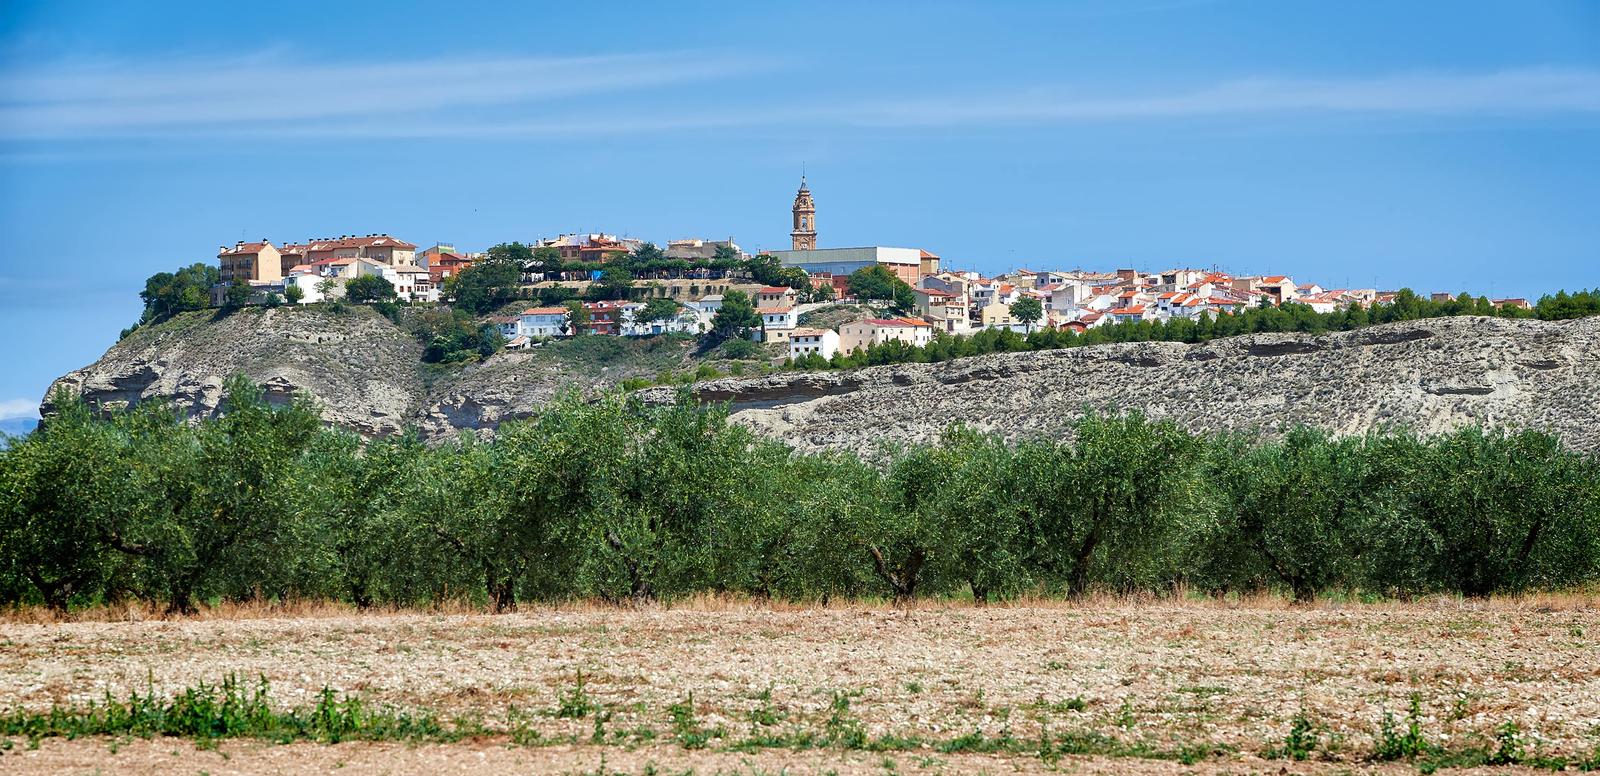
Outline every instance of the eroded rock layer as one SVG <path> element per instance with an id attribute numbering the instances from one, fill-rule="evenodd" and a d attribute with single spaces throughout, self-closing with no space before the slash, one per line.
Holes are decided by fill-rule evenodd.
<path id="1" fill-rule="evenodd" d="M 1346 434 L 1388 425 L 1404 425 L 1430 433 L 1468 423 L 1556 432 L 1576 449 L 1596 449 L 1600 436 L 1600 318 L 1555 323 L 1478 318 L 1453 318 L 1401 323 L 1329 335 L 1258 334 L 1195 345 L 1151 342 L 987 356 L 937 364 L 900 364 L 846 372 L 785 373 L 760 378 L 715 380 L 695 387 L 701 400 L 730 402 L 735 420 L 805 450 L 846 449 L 867 453 L 885 441 L 931 441 L 954 422 L 1011 436 L 1067 436 L 1074 421 L 1089 409 L 1139 409 L 1197 431 L 1260 430 L 1272 433 L 1294 424 L 1316 425 Z M 671 392 L 652 388 L 643 398 L 668 402 Z"/>

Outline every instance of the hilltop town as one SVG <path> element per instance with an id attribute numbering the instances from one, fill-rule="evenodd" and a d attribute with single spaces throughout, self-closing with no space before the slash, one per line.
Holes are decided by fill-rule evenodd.
<path id="1" fill-rule="evenodd" d="M 358 301 L 397 300 L 415 304 L 460 303 L 458 281 L 487 261 L 515 266 L 499 297 L 532 301 L 483 316 L 512 350 L 533 347 L 549 339 L 585 335 L 636 337 L 669 333 L 734 335 L 769 344 L 773 358 L 815 363 L 892 342 L 925 347 L 937 334 L 966 335 L 986 330 L 1083 332 L 1122 323 L 1210 320 L 1255 308 L 1297 305 L 1321 314 L 1391 304 L 1399 292 L 1367 288 L 1333 288 L 1283 275 L 1236 275 L 1215 269 L 1175 268 L 1152 273 L 1123 268 L 1106 270 L 1017 269 L 993 276 L 949 265 L 926 249 L 887 246 L 819 247 L 816 201 L 803 178 L 791 207 L 791 249 L 749 255 L 734 240 L 674 239 L 664 249 L 643 240 L 602 233 L 566 234 L 469 253 L 441 243 L 425 248 L 388 234 L 346 235 L 278 245 L 267 239 L 221 247 L 211 302 L 217 305 L 316 303 L 346 298 Z M 827 325 L 803 324 L 805 314 L 843 303 L 860 303 L 870 313 Z M 1495 309 L 1530 309 L 1527 299 L 1492 299 Z M 1454 299 L 1450 294 L 1435 294 L 1433 302 Z"/>

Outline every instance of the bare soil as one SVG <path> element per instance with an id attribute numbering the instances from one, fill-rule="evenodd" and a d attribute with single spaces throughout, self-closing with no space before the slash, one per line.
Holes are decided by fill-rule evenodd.
<path id="1" fill-rule="evenodd" d="M 306 706 L 325 684 L 376 703 L 477 719 L 502 731 L 518 719 L 546 745 L 515 745 L 503 734 L 451 744 L 223 742 L 213 751 L 176 739 L 16 742 L 0 759 L 4 772 L 304 772 L 597 772 L 678 772 L 986 772 L 1170 773 L 1376 771 L 1416 772 L 1410 765 L 1372 765 L 1370 756 L 1383 713 L 1403 719 L 1412 694 L 1421 700 L 1421 727 L 1430 741 L 1452 748 L 1491 746 L 1497 727 L 1515 722 L 1528 753 L 1579 759 L 1600 744 L 1600 608 L 1582 598 L 1555 602 L 1471 602 L 1290 608 L 1275 604 L 1097 602 L 1091 605 L 865 607 L 793 610 L 724 604 L 641 610 L 547 609 L 508 615 L 316 612 L 295 616 L 138 621 L 0 622 L 0 709 L 75 705 L 149 686 L 166 693 L 231 674 L 267 677 L 279 705 Z M 936 746 L 970 733 L 1036 741 L 1043 730 L 1103 735 L 1150 752 L 1206 751 L 1195 764 L 1135 757 L 1066 757 L 1052 764 L 1030 754 L 945 753 Z M 842 720 L 872 737 L 897 736 L 931 742 L 907 751 L 730 747 L 752 737 L 824 730 Z M 1301 713 L 1313 723 L 1318 742 L 1313 761 L 1266 760 Z M 684 748 L 668 709 L 693 693 L 693 728 L 711 733 L 703 749 Z M 596 745 L 596 714 L 558 718 L 561 694 L 573 695 L 581 669 L 586 700 L 604 715 Z"/>

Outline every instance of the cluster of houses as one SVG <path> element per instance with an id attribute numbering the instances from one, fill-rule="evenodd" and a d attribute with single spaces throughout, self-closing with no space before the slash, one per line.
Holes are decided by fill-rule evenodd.
<path id="1" fill-rule="evenodd" d="M 342 296 L 344 282 L 366 275 L 380 276 L 394 287 L 399 298 L 410 302 L 437 302 L 443 280 L 471 265 L 476 256 L 457 253 L 451 245 L 439 244 L 419 252 L 415 244 L 382 233 L 313 239 L 279 246 L 266 239 L 221 246 L 218 255 L 222 284 L 213 292 L 219 299 L 223 288 L 234 283 L 250 286 L 254 301 L 262 301 L 270 295 L 285 296 L 291 286 L 299 289 L 303 303 L 314 303 Z"/>
<path id="2" fill-rule="evenodd" d="M 831 329 L 800 326 L 801 314 L 831 302 L 802 303 L 796 289 L 749 282 L 735 274 L 713 281 L 635 281 L 640 299 L 580 302 L 583 312 L 576 322 L 567 306 L 537 306 L 490 321 L 507 337 L 509 349 L 528 347 L 542 339 L 577 335 L 630 336 L 708 332 L 727 292 L 740 291 L 751 299 L 761 320 L 751 338 L 784 345 L 791 360 L 815 354 L 825 359 L 894 340 L 921 347 L 938 333 L 967 334 L 994 327 L 1024 333 L 1044 327 L 1079 331 L 1115 323 L 1226 315 L 1249 307 L 1297 302 L 1322 312 L 1388 303 L 1395 294 L 1371 289 L 1328 289 L 1282 276 L 1237 276 L 1209 269 L 1175 269 L 1149 274 L 1126 268 L 1112 272 L 1018 270 L 990 277 L 976 272 L 940 269 L 938 257 L 923 250 L 874 247 L 772 252 L 785 265 L 806 270 L 814 291 L 830 285 L 838 301 L 848 301 L 848 274 L 877 263 L 912 285 L 916 308 L 902 316 L 868 318 Z M 413 302 L 438 302 L 444 281 L 482 257 L 441 243 L 419 251 L 416 244 L 385 234 L 315 239 L 278 246 L 268 240 L 223 246 L 218 255 L 223 283 L 246 283 L 262 298 L 298 286 L 303 303 L 342 296 L 344 281 L 373 274 L 391 282 L 400 298 Z M 535 245 L 555 247 L 575 260 L 605 261 L 606 257 L 638 248 L 638 242 L 605 234 L 574 234 L 538 241 Z M 722 245 L 745 257 L 734 242 L 697 240 L 670 241 L 671 253 L 686 258 L 708 258 Z M 676 312 L 665 318 L 645 319 L 646 299 L 660 295 L 678 302 Z M 1025 321 L 1012 311 L 1021 300 L 1037 299 L 1037 316 Z M 528 279 L 531 294 L 557 282 Z M 1511 299 L 1496 304 L 1527 305 L 1524 300 Z M 578 291 L 587 283 L 563 284 Z"/>
<path id="3" fill-rule="evenodd" d="M 875 266 L 912 286 L 916 308 L 901 316 L 868 318 L 831 329 L 799 326 L 801 315 L 827 303 L 803 300 L 794 288 L 751 283 L 747 272 L 701 269 L 677 277 L 636 279 L 629 300 L 582 302 L 579 316 L 565 306 L 538 306 L 493 320 L 512 348 L 528 347 L 544 338 L 579 335 L 642 336 L 679 332 L 698 335 L 709 330 L 728 293 L 739 291 L 752 299 L 761 321 L 752 338 L 785 346 L 790 359 L 847 353 L 892 341 L 921 347 L 939 333 L 964 334 L 986 329 L 1007 329 L 1024 333 L 1043 327 L 1078 331 L 1125 322 L 1160 321 L 1232 314 L 1249 307 L 1300 302 L 1322 313 L 1389 303 L 1396 294 L 1372 289 L 1328 289 L 1282 276 L 1237 276 L 1211 269 L 1173 269 L 1150 274 L 1124 268 L 1113 272 L 1017 270 L 992 277 L 942 268 L 940 256 L 918 248 L 875 246 L 844 248 L 817 247 L 816 205 L 803 177 L 792 208 L 791 250 L 763 251 L 785 268 L 803 271 L 814 297 L 848 300 L 850 275 Z M 344 282 L 366 275 L 382 276 L 408 302 L 438 302 L 443 281 L 482 258 L 440 243 L 419 252 L 415 244 L 384 234 L 340 236 L 278 246 L 267 240 L 220 248 L 221 284 L 248 284 L 258 301 L 295 287 L 306 304 L 342 295 Z M 575 233 L 534 241 L 533 248 L 554 248 L 564 260 L 600 264 L 644 246 L 640 240 L 601 233 Z M 699 261 L 721 256 L 749 257 L 731 238 L 725 241 L 690 239 L 669 241 L 665 256 Z M 548 280 L 530 271 L 523 278 L 530 297 L 555 284 L 580 293 L 590 283 L 587 279 Z M 675 302 L 671 315 L 646 317 L 646 298 L 662 297 Z M 1503 299 L 1494 304 L 1527 307 L 1525 299 Z"/>

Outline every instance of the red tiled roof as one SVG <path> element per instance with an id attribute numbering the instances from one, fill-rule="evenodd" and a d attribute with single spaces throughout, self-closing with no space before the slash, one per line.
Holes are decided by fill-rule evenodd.
<path id="1" fill-rule="evenodd" d="M 350 236 L 313 240 L 303 245 L 291 246 L 300 249 L 318 251 L 331 250 L 343 248 L 380 247 L 394 248 L 404 250 L 414 250 L 417 246 L 401 239 L 386 235 L 371 235 L 367 236 Z"/>
<path id="2" fill-rule="evenodd" d="M 788 287 L 766 286 L 760 289 L 759 293 L 764 294 L 784 294 L 793 291 Z"/>
<path id="3" fill-rule="evenodd" d="M 530 308 L 523 311 L 522 315 L 526 316 L 531 315 L 541 315 L 564 314 L 568 312 L 567 308 L 563 307 L 540 307 L 538 308 Z"/>
<path id="4" fill-rule="evenodd" d="M 270 244 L 270 240 L 261 242 L 241 242 L 230 248 L 224 248 L 218 253 L 219 257 L 225 255 L 253 255 L 258 253 Z"/>
<path id="5" fill-rule="evenodd" d="M 793 308 L 789 306 L 776 306 L 774 307 L 768 307 L 758 308 L 757 312 L 764 315 L 767 314 L 772 314 L 785 313 L 791 311 Z"/>
<path id="6" fill-rule="evenodd" d="M 1108 314 L 1115 315 L 1143 315 L 1146 309 L 1142 306 L 1130 306 L 1128 307 L 1122 307 L 1110 310 Z"/>

